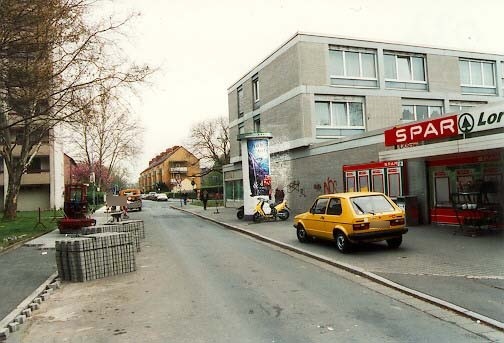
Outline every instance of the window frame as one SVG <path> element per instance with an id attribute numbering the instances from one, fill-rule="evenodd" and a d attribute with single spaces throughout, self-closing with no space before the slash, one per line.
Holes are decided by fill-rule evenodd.
<path id="1" fill-rule="evenodd" d="M 254 132 L 261 132 L 261 121 L 260 114 L 253 116 L 253 122 Z"/>
<path id="2" fill-rule="evenodd" d="M 463 94 L 491 95 L 497 95 L 497 75 L 496 77 L 497 66 L 495 61 L 485 60 L 472 59 L 468 58 L 459 58 L 460 84 L 461 90 Z M 471 63 L 479 63 L 480 67 L 482 82 L 481 84 L 471 83 L 473 82 L 472 71 Z M 483 64 L 489 64 L 492 68 L 492 79 L 493 85 L 485 85 L 485 74 L 483 68 Z M 467 62 L 469 67 L 469 83 L 463 83 L 462 78 L 462 62 Z M 466 88 L 473 88 L 485 90 L 486 88 L 490 92 L 476 92 L 472 91 L 464 90 L 464 86 Z"/>
<path id="3" fill-rule="evenodd" d="M 241 84 L 237 89 L 237 104 L 238 118 L 239 118 L 243 117 L 244 113 L 244 112 L 242 108 L 243 95 L 244 97 L 243 88 Z"/>
<path id="4" fill-rule="evenodd" d="M 502 61 L 500 62 L 501 68 L 501 83 L 502 89 L 501 96 L 504 96 L 504 61 Z"/>
<path id="5" fill-rule="evenodd" d="M 325 214 L 327 210 L 327 206 L 329 202 L 329 198 L 318 198 L 313 204 L 311 208 L 310 209 L 310 213 L 315 214 L 313 215 L 320 214 Z M 322 212 L 316 212 L 315 209 L 318 208 L 317 205 L 323 202 L 325 202 L 325 206 L 323 207 L 324 211 Z M 322 209 L 321 207 L 320 209 Z"/>
<path id="6" fill-rule="evenodd" d="M 417 116 L 417 108 L 418 106 L 422 106 L 427 107 L 427 112 L 428 116 L 425 118 L 419 120 L 425 120 L 433 118 L 439 118 L 437 117 L 432 117 L 431 114 L 431 108 L 435 108 L 436 107 L 441 109 L 441 112 L 439 116 L 440 117 L 444 115 L 444 107 L 441 105 L 437 105 L 417 104 L 402 104 L 401 107 L 402 108 L 401 115 L 401 120 L 404 121 L 410 122 L 419 121 L 418 117 Z M 404 107 L 405 107 L 408 106 L 413 107 L 413 111 L 414 119 L 404 119 L 403 117 Z"/>
<path id="7" fill-rule="evenodd" d="M 330 125 L 320 125 L 318 122 L 318 117 L 315 109 L 316 121 L 316 128 L 325 128 L 348 129 L 361 129 L 366 130 L 366 125 L 365 116 L 364 103 L 359 101 L 341 100 L 315 100 L 315 107 L 317 103 L 329 103 L 329 115 Z M 347 125 L 346 126 L 338 125 L 333 125 L 333 108 L 332 104 L 336 103 L 340 104 L 343 103 L 345 106 L 346 121 Z M 362 114 L 361 112 L 363 126 L 354 126 L 350 125 L 350 105 L 351 103 L 361 104 Z"/>
<path id="8" fill-rule="evenodd" d="M 402 52 L 387 51 L 383 53 L 384 73 L 384 79 L 386 88 L 393 89 L 416 90 L 420 91 L 424 91 L 428 89 L 427 71 L 426 56 L 422 54 L 413 54 Z M 409 62 L 409 71 L 410 79 L 399 79 L 399 65 L 398 58 L 407 58 Z M 414 77 L 415 73 L 414 68 L 413 58 L 422 58 L 423 74 L 424 80 L 415 80 Z M 387 77 L 386 72 L 386 56 L 394 56 L 394 64 L 396 79 Z M 425 85 L 424 89 L 409 88 L 405 88 L 395 87 L 390 85 L 391 82 L 395 83 L 414 84 Z"/>
<path id="9" fill-rule="evenodd" d="M 342 202 L 340 198 L 331 198 L 327 206 L 326 210 L 326 214 L 329 215 L 334 215 L 341 216 L 343 213 L 342 206 Z M 339 213 L 332 213 L 331 209 L 331 205 L 334 203 L 336 203 L 336 205 L 339 205 Z"/>
<path id="10" fill-rule="evenodd" d="M 328 74 L 331 81 L 331 86 L 346 87 L 369 88 L 379 88 L 377 54 L 377 50 L 368 50 L 356 49 L 345 47 L 329 47 L 329 70 L 331 67 L 331 51 L 337 51 L 342 53 L 343 69 L 343 75 L 332 74 L 330 70 Z M 359 76 L 354 76 L 348 75 L 347 57 L 347 53 L 357 53 L 359 61 Z M 362 55 L 364 54 L 373 55 L 373 60 L 375 78 L 363 76 L 363 60 Z M 373 81 L 377 84 L 373 86 L 369 85 L 360 85 L 332 84 L 332 79 L 341 80 L 348 80 Z"/>
<path id="11" fill-rule="evenodd" d="M 257 74 L 252 77 L 252 88 L 253 98 L 253 102 L 256 103 L 260 101 L 260 91 L 259 78 Z"/>

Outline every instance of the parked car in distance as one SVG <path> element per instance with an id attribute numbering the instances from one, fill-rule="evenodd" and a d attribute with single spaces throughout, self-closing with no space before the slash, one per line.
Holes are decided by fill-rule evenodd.
<path id="1" fill-rule="evenodd" d="M 142 206 L 141 193 L 140 189 L 124 189 L 119 192 L 120 197 L 121 196 L 127 196 L 127 209 L 130 210 L 136 209 L 136 210 L 140 211 L 142 210 Z"/>
<path id="2" fill-rule="evenodd" d="M 156 200 L 157 194 L 156 192 L 149 192 L 146 197 L 147 200 Z"/>
<path id="3" fill-rule="evenodd" d="M 160 193 L 156 195 L 156 201 L 168 201 L 168 198 L 166 194 L 164 193 Z"/>
<path id="4" fill-rule="evenodd" d="M 382 193 L 374 192 L 349 192 L 321 195 L 315 200 L 309 211 L 295 216 L 294 224 L 299 242 L 306 242 L 314 238 L 334 240 L 339 251 L 345 253 L 350 252 L 353 244 L 380 241 L 385 240 L 390 248 L 398 248 L 402 242 L 402 237 L 408 230 L 405 226 L 405 213 L 389 197 Z"/>

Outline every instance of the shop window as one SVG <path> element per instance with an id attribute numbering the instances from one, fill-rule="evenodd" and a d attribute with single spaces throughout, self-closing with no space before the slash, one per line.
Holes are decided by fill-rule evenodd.
<path id="1" fill-rule="evenodd" d="M 359 187 L 359 191 L 363 191 L 365 192 L 370 191 L 369 182 L 369 173 L 366 169 L 366 171 L 358 171 L 358 177 Z"/>
<path id="2" fill-rule="evenodd" d="M 483 94 L 496 95 L 495 69 L 495 63 L 490 61 L 473 60 L 465 59 L 460 59 L 459 63 L 462 93 L 469 94 Z"/>
<path id="3" fill-rule="evenodd" d="M 353 49 L 343 48 L 331 48 L 329 52 L 329 72 L 332 85 L 355 87 L 378 87 L 376 60 L 376 52 L 372 51 L 361 51 Z"/>
<path id="4" fill-rule="evenodd" d="M 376 174 L 372 176 L 373 191 L 377 192 L 381 192 L 384 193 L 384 175 L 382 174 Z"/>
<path id="5" fill-rule="evenodd" d="M 427 90 L 427 85 L 425 67 L 425 57 L 422 55 L 412 55 L 401 53 L 395 53 L 389 52 L 384 54 L 385 78 L 385 84 L 387 88 L 417 90 Z"/>
<path id="6" fill-rule="evenodd" d="M 436 205 L 445 205 L 445 206 L 450 204 L 450 193 L 451 195 L 449 177 L 436 177 L 435 180 L 435 201 Z"/>
<path id="7" fill-rule="evenodd" d="M 388 176 L 388 185 L 389 191 L 388 196 L 392 197 L 396 197 L 401 195 L 401 177 L 399 173 L 389 173 Z"/>
<path id="8" fill-rule="evenodd" d="M 232 181 L 226 181 L 225 183 L 226 187 L 225 194 L 226 200 L 243 200 L 243 186 L 242 180 L 234 180 Z"/>

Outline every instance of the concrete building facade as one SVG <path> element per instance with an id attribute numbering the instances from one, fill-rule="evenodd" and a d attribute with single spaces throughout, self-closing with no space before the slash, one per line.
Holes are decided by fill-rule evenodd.
<path id="1" fill-rule="evenodd" d="M 62 145 L 55 137 L 53 128 L 46 137 L 42 140 L 42 144 L 27 171 L 22 177 L 21 182 L 21 188 L 18 197 L 18 211 L 33 211 L 38 209 L 47 210 L 55 208 L 63 208 L 64 196 L 65 172 L 65 160 Z M 8 185 L 8 173 L 3 161 L 0 157 L 0 210 L 4 210 L 4 202 L 7 194 L 6 185 Z M 19 148 L 16 146 L 14 152 Z"/>
<path id="2" fill-rule="evenodd" d="M 350 39 L 324 35 L 297 33 L 290 39 L 241 78 L 228 89 L 228 98 L 231 146 L 231 164 L 224 166 L 224 184 L 227 207 L 241 205 L 242 161 L 240 142 L 234 138 L 250 132 L 269 132 L 272 136 L 270 141 L 272 189 L 284 189 L 290 206 L 296 211 L 306 211 L 315 196 L 324 193 L 346 190 L 346 181 L 342 166 L 380 161 L 382 153 L 393 148 L 384 145 L 384 132 L 387 128 L 439 118 L 451 113 L 460 113 L 481 105 L 504 100 L 504 56 L 500 55 L 393 43 Z M 425 160 L 410 160 L 404 167 L 404 186 L 400 194 L 415 194 L 423 204 L 423 218 L 428 221 L 429 202 L 427 172 L 424 168 Z"/>

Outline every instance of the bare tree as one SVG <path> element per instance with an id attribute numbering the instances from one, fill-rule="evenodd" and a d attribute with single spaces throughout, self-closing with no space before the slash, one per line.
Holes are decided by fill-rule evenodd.
<path id="1" fill-rule="evenodd" d="M 151 72 L 148 67 L 139 67 L 118 59 L 116 54 L 112 54 L 110 49 L 114 34 L 132 18 L 132 16 L 116 22 L 110 19 L 92 22 L 88 14 L 96 2 L 92 0 L 0 0 L 0 154 L 4 160 L 9 177 L 5 205 L 4 218 L 15 218 L 22 176 L 40 147 L 42 141 L 51 133 L 53 128 L 63 122 L 72 121 L 84 112 L 94 100 L 101 97 L 102 92 L 134 85 L 143 80 Z"/>
<path id="2" fill-rule="evenodd" d="M 222 171 L 222 166 L 230 162 L 230 152 L 229 129 L 228 121 L 226 117 L 220 117 L 213 119 L 208 119 L 197 123 L 191 128 L 189 140 L 191 145 L 191 149 L 195 155 L 203 162 L 209 163 L 213 167 L 208 171 L 215 170 Z"/>
<path id="3" fill-rule="evenodd" d="M 120 100 L 110 92 L 109 93 L 103 92 L 102 96 L 94 101 L 89 101 L 76 120 L 69 124 L 71 131 L 71 140 L 69 144 L 75 146 L 77 158 L 84 162 L 90 166 L 97 165 L 105 167 L 108 175 L 113 175 L 119 172 L 119 163 L 129 161 L 140 153 L 142 142 L 141 135 L 143 131 L 138 122 L 131 117 L 126 106 L 124 106 Z M 100 180 L 101 175 L 97 174 L 95 179 Z M 96 185 L 101 188 L 101 183 Z M 101 173 L 98 169 L 95 173 Z"/>

